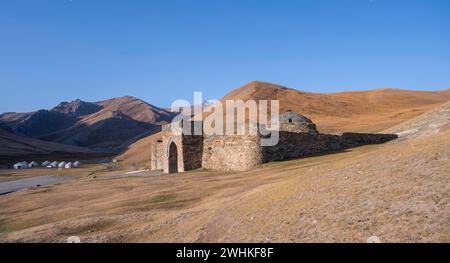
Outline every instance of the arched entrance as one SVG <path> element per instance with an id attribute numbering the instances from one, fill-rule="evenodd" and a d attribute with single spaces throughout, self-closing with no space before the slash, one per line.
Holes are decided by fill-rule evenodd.
<path id="1" fill-rule="evenodd" d="M 178 171 L 178 150 L 176 144 L 173 142 L 171 142 L 169 146 L 169 154 L 168 158 L 169 162 L 169 173 L 177 173 Z"/>

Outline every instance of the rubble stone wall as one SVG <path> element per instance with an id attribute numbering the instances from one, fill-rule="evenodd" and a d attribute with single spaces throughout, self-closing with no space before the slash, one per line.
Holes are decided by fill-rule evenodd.
<path id="1" fill-rule="evenodd" d="M 163 164 L 163 154 L 164 150 L 163 149 L 163 145 L 162 141 L 156 140 L 151 144 L 151 170 L 154 171 L 158 170 L 162 170 L 164 169 Z"/>
<path id="2" fill-rule="evenodd" d="M 203 136 L 195 135 L 183 135 L 182 138 L 183 149 L 184 161 L 184 169 L 186 170 L 190 170 L 202 168 L 203 148 L 203 140 L 204 142 Z"/>
<path id="3" fill-rule="evenodd" d="M 348 133 L 345 133 L 341 135 L 317 134 L 313 133 L 299 133 L 280 131 L 280 137 L 278 145 L 267 147 L 263 147 L 264 162 L 276 161 L 314 155 L 339 151 L 349 148 L 369 144 L 380 144 L 397 138 L 397 135 L 387 134 Z"/>
<path id="4" fill-rule="evenodd" d="M 251 169 L 256 167 L 263 162 L 262 150 L 260 146 L 260 140 L 259 136 L 247 136 L 235 135 L 233 136 L 211 136 L 205 137 L 203 147 L 203 159 L 202 166 L 208 169 L 230 171 L 242 171 Z"/>

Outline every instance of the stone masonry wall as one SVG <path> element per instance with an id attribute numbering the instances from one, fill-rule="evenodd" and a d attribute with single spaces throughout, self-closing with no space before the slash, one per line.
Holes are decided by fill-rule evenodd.
<path id="1" fill-rule="evenodd" d="M 202 166 L 208 169 L 230 171 L 242 171 L 254 168 L 263 162 L 262 151 L 260 145 L 260 140 L 259 136 L 245 136 L 236 135 L 232 136 L 209 136 L 205 137 L 203 147 L 203 157 Z"/>
<path id="2" fill-rule="evenodd" d="M 330 152 L 338 151 L 353 147 L 369 144 L 374 144 L 383 143 L 396 138 L 396 135 L 388 134 L 369 134 L 347 133 L 340 135 L 317 134 L 309 133 L 296 133 L 281 131 L 278 145 L 267 147 L 262 147 L 263 157 L 264 162 L 283 160 L 313 155 Z"/>
<path id="3" fill-rule="evenodd" d="M 313 155 L 319 153 L 336 151 L 342 149 L 342 146 L 338 137 L 339 136 L 306 133 L 297 133 L 282 131 L 281 130 L 278 145 L 267 147 L 263 147 L 264 162 L 277 161 L 295 158 L 303 156 Z"/>
<path id="4" fill-rule="evenodd" d="M 182 138 L 183 149 L 184 161 L 184 168 L 185 170 L 189 170 L 198 169 L 202 167 L 203 147 L 203 136 L 195 135 L 183 135 Z"/>
<path id="5" fill-rule="evenodd" d="M 151 145 L 151 169 L 152 171 L 159 170 L 163 170 L 163 154 L 164 152 L 163 145 L 162 141 L 158 140 L 155 140 Z"/>
<path id="6" fill-rule="evenodd" d="M 342 142 L 345 146 L 347 148 L 353 147 L 370 144 L 379 144 L 398 138 L 398 136 L 394 134 L 379 134 L 359 133 L 343 133 L 340 137 Z"/>

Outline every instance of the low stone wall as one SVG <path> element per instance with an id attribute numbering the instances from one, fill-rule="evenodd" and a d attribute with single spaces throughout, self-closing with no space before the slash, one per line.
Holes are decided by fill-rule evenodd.
<path id="1" fill-rule="evenodd" d="M 233 136 L 209 136 L 205 137 L 203 147 L 203 159 L 202 166 L 208 169 L 230 171 L 245 171 L 254 168 L 263 162 L 262 151 L 260 144 L 260 140 L 259 136 L 242 136 L 237 135 Z"/>
<path id="2" fill-rule="evenodd" d="M 278 145 L 267 147 L 263 147 L 264 162 L 277 161 L 289 159 L 321 153 L 340 150 L 342 147 L 338 136 L 307 133 L 301 133 L 285 132 L 280 132 Z"/>
<path id="3" fill-rule="evenodd" d="M 369 144 L 377 144 L 386 142 L 397 138 L 397 136 L 392 134 L 381 134 L 347 133 L 340 135 L 317 134 L 311 133 L 303 133 L 281 132 L 279 142 L 277 145 L 269 147 L 264 147 L 262 148 L 264 162 L 276 161 L 314 155 L 325 153 L 338 151 L 353 147 Z"/>
<path id="4" fill-rule="evenodd" d="M 343 133 L 340 137 L 341 140 L 345 147 L 347 148 L 370 144 L 380 144 L 397 138 L 399 137 L 395 134 L 379 134 L 359 133 Z"/>

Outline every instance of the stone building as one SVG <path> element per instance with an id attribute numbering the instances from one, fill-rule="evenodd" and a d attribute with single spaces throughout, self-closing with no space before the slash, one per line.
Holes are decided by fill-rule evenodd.
<path id="1" fill-rule="evenodd" d="M 290 159 L 339 151 L 352 147 L 368 144 L 380 144 L 398 137 L 392 134 L 343 133 L 338 135 L 324 134 L 319 133 L 314 123 L 306 117 L 291 111 L 279 115 L 279 139 L 278 144 L 271 146 L 261 146 L 261 141 L 266 133 L 259 129 L 255 135 L 202 135 L 202 122 L 192 122 L 187 125 L 184 121 L 163 126 L 162 131 L 162 139 L 154 142 L 151 147 L 151 170 L 162 170 L 166 173 L 182 172 L 200 168 L 228 171 L 243 171 L 252 169 L 263 163 Z M 192 129 L 190 133 L 180 131 L 188 131 Z"/>

